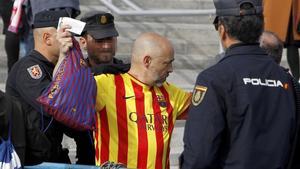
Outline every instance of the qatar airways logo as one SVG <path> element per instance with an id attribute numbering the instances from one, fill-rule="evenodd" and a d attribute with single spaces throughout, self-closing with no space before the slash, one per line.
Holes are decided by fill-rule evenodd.
<path id="1" fill-rule="evenodd" d="M 266 79 L 254 78 L 243 78 L 243 81 L 245 85 L 261 86 L 274 87 L 280 87 L 286 89 L 288 88 L 288 84 L 287 83 L 283 83 L 279 80 Z"/>
<path id="2" fill-rule="evenodd" d="M 137 123 L 138 127 L 142 129 L 144 129 L 148 131 L 153 131 L 158 130 L 163 132 L 167 132 L 168 130 L 168 117 L 167 115 L 157 114 L 139 114 L 135 112 L 131 112 L 129 115 L 129 120 L 132 122 Z"/>

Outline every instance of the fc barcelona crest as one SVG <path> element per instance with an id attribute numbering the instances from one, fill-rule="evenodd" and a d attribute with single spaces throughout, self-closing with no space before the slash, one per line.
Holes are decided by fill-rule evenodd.
<path id="1" fill-rule="evenodd" d="M 194 90 L 193 95 L 192 102 L 194 106 L 198 106 L 202 101 L 206 93 L 207 89 L 207 87 L 203 86 L 201 86 L 197 85 Z"/>
<path id="2" fill-rule="evenodd" d="M 167 104 L 165 99 L 164 96 L 161 95 L 157 95 L 157 99 L 160 106 L 161 107 L 167 107 Z"/>
<path id="3" fill-rule="evenodd" d="M 42 76 L 42 71 L 39 65 L 36 65 L 32 66 L 28 68 L 27 69 L 28 72 L 33 79 L 40 79 Z"/>

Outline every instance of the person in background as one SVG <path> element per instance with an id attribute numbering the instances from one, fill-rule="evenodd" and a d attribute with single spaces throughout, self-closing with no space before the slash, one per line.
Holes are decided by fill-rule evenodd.
<path id="1" fill-rule="evenodd" d="M 261 36 L 260 39 L 260 47 L 266 50 L 267 54 L 272 57 L 273 57 L 276 63 L 279 64 L 280 64 L 282 58 L 283 50 L 283 43 L 275 33 L 267 31 L 264 31 Z"/>
<path id="2" fill-rule="evenodd" d="M 267 31 L 274 32 L 280 39 L 284 44 L 287 50 L 287 60 L 291 71 L 293 76 L 298 80 L 300 75 L 299 58 L 300 36 L 300 0 L 288 0 L 284 1 L 280 0 L 263 0 L 264 16 L 264 29 Z"/>
<path id="3" fill-rule="evenodd" d="M 5 36 L 5 50 L 7 57 L 7 63 L 8 71 L 9 73 L 14 63 L 18 60 L 19 56 L 19 47 L 20 39 L 19 34 L 14 33 L 7 30 L 9 26 L 10 22 L 11 14 L 14 2 L 11 0 L 0 0 L 0 13 L 3 23 L 3 31 L 2 31 Z"/>
<path id="4" fill-rule="evenodd" d="M 35 47 L 33 51 L 27 56 L 18 61 L 13 67 L 8 77 L 6 84 L 6 92 L 20 101 L 26 112 L 30 111 L 32 115 L 28 116 L 29 120 L 35 127 L 40 129 L 47 137 L 51 144 L 50 157 L 47 161 L 51 162 L 66 163 L 70 163 L 67 149 L 63 149 L 61 144 L 63 137 L 63 133 L 74 139 L 77 145 L 77 156 L 78 160 L 77 163 L 82 164 L 94 164 L 94 148 L 88 132 L 79 132 L 68 128 L 55 120 L 43 110 L 41 105 L 36 100 L 52 81 L 52 75 L 59 56 L 60 49 L 59 48 L 59 43 L 56 38 L 57 34 L 56 28 L 58 24 L 59 17 L 70 17 L 66 10 L 61 10 L 59 11 L 43 11 L 36 14 L 33 26 L 33 30 Z M 34 156 L 30 158 L 34 160 Z"/>
<path id="5" fill-rule="evenodd" d="M 221 41 L 222 45 L 225 50 L 225 56 L 215 65 L 203 71 L 198 75 L 193 94 L 192 101 L 185 127 L 184 136 L 184 150 L 181 156 L 181 168 L 187 169 L 191 168 L 212 169 L 210 168 L 227 169 L 265 169 L 286 168 L 289 161 L 294 140 L 297 123 L 296 114 L 298 110 L 296 107 L 295 91 L 292 79 L 259 45 L 259 39 L 263 31 L 263 12 L 262 1 L 258 0 L 214 0 L 214 4 L 216 9 L 216 16 L 214 24 Z"/>

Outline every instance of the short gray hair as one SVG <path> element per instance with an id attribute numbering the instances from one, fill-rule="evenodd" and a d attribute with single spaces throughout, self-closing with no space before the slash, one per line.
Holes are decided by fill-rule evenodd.
<path id="1" fill-rule="evenodd" d="M 268 54 L 269 55 L 274 59 L 276 63 L 280 64 L 282 56 L 283 50 L 283 43 L 275 33 L 268 31 L 264 31 L 260 38 L 260 47 L 264 49 L 265 49 Z"/>

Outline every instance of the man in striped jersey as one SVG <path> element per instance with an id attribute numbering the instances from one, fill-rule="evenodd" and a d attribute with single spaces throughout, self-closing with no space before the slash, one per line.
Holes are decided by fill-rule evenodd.
<path id="1" fill-rule="evenodd" d="M 174 50 L 172 44 L 166 38 L 154 33 L 144 33 L 138 37 L 134 43 L 132 50 L 131 67 L 128 73 L 122 74 L 104 74 L 95 76 L 97 87 L 97 98 L 96 102 L 97 116 L 97 126 L 94 134 L 96 153 L 96 164 L 99 165 L 107 161 L 111 161 L 125 164 L 129 168 L 169 168 L 170 137 L 174 127 L 175 120 L 184 116 L 190 103 L 190 94 L 166 82 L 166 79 L 173 70 L 172 64 L 174 60 Z M 58 34 L 58 38 L 62 45 L 61 49 L 62 53 L 72 46 L 70 34 L 61 28 Z"/>

